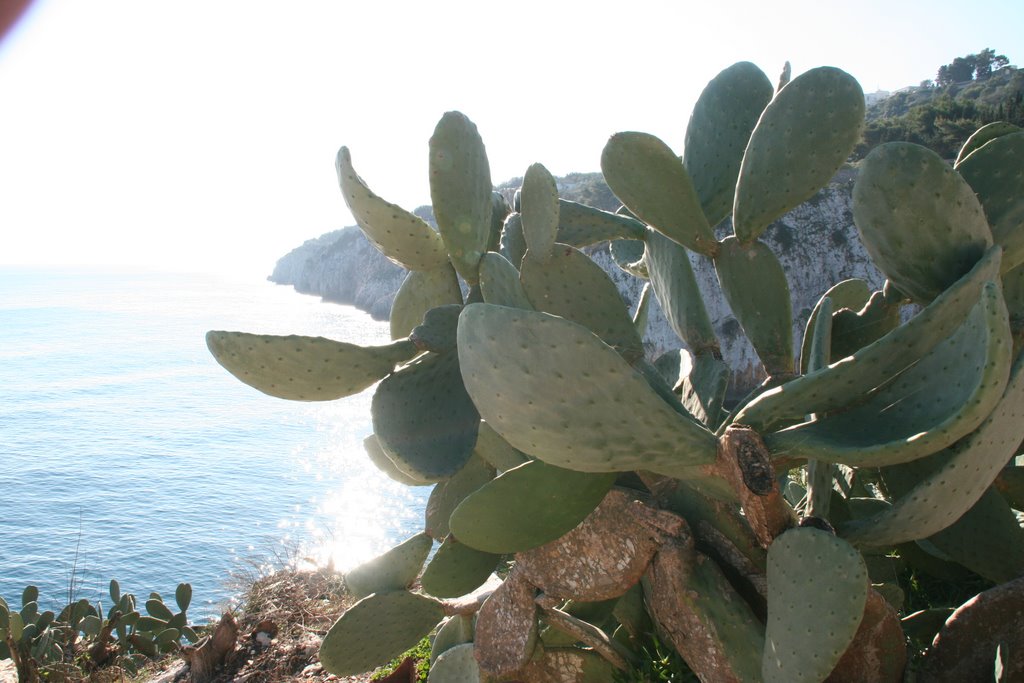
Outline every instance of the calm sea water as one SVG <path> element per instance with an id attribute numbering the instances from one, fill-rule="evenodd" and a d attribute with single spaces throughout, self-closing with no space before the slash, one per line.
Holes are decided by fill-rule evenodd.
<path id="1" fill-rule="evenodd" d="M 363 344 L 386 343 L 388 327 L 353 308 L 332 305 L 266 282 L 189 275 L 2 268 L 0 272 L 0 595 L 17 602 L 26 583 L 37 583 L 47 606 L 62 604 L 74 575 L 80 597 L 103 600 L 111 577 L 136 595 L 171 594 L 179 580 L 194 585 L 194 613 L 211 615 L 232 597 L 229 575 L 282 561 L 333 563 L 340 569 L 349 568 L 421 529 L 426 490 L 399 486 L 376 471 L 363 452 L 362 440 L 370 431 L 370 392 L 329 403 L 300 403 L 271 398 L 240 383 L 215 363 L 205 347 L 204 334 L 210 329 L 325 336 Z"/>

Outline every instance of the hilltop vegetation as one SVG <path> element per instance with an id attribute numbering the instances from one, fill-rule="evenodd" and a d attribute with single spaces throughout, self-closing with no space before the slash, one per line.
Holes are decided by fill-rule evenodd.
<path id="1" fill-rule="evenodd" d="M 980 126 L 996 121 L 1006 121 L 1024 127 L 1024 72 L 1010 64 L 1005 55 L 996 55 L 993 50 L 986 48 L 979 53 L 955 58 L 950 64 L 939 66 L 935 80 L 924 80 L 920 85 L 905 88 L 867 108 L 864 139 L 854 152 L 854 159 L 863 158 L 873 147 L 886 142 L 899 141 L 913 142 L 931 148 L 945 158 L 953 158 L 965 139 Z"/>

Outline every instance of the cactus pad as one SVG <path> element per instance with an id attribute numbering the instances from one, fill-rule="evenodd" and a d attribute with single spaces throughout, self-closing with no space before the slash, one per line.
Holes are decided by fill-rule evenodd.
<path id="1" fill-rule="evenodd" d="M 927 539 L 946 556 L 981 576 L 996 583 L 1006 582 L 1024 575 L 1024 531 L 1014 511 L 995 490 L 989 489 L 982 496 L 959 520 Z"/>
<path id="2" fill-rule="evenodd" d="M 431 664 L 442 654 L 457 645 L 471 643 L 473 639 L 473 617 L 468 615 L 455 615 L 444 621 L 433 640 L 431 650 Z"/>
<path id="3" fill-rule="evenodd" d="M 421 584 L 424 592 L 439 598 L 454 598 L 469 594 L 485 583 L 495 569 L 500 559 L 500 555 L 480 551 L 461 543 L 453 536 L 448 536 L 425 569 L 421 578 Z"/>
<path id="4" fill-rule="evenodd" d="M 606 241 L 637 240 L 643 239 L 646 229 L 642 222 L 631 217 L 609 212 L 564 199 L 559 199 L 559 219 L 558 230 L 555 241 L 581 248 Z"/>
<path id="5" fill-rule="evenodd" d="M 1024 131 L 998 137 L 973 153 L 956 167 L 959 172 L 978 196 L 991 229 L 994 240 L 1004 248 L 1003 271 L 1007 272 L 1024 262 Z"/>
<path id="6" fill-rule="evenodd" d="M 919 303 L 926 304 L 972 268 L 987 248 L 993 244 L 992 236 L 982 207 L 969 184 L 933 151 L 912 143 L 888 143 L 875 148 L 863 161 L 853 190 L 853 207 L 854 219 L 863 242 L 874 263 L 898 289 Z"/>
<path id="7" fill-rule="evenodd" d="M 834 67 L 819 67 L 806 72 L 789 82 L 765 108 L 752 133 L 744 154 L 737 181 L 733 214 L 735 234 L 743 244 L 756 239 L 769 224 L 818 192 L 840 168 L 860 140 L 864 122 L 865 103 L 862 88 L 852 76 Z"/>
<path id="8" fill-rule="evenodd" d="M 794 369 L 792 319 L 792 309 L 788 284 L 780 262 L 766 245 L 758 240 L 744 243 L 734 237 L 729 237 L 722 242 L 714 260 L 715 269 L 727 302 L 761 360 L 769 376 L 792 373 Z"/>
<path id="9" fill-rule="evenodd" d="M 371 403 L 374 431 L 382 448 L 401 470 L 417 478 L 439 480 L 449 477 L 459 471 L 472 454 L 479 425 L 479 415 L 463 386 L 456 353 L 427 354 L 388 377 L 378 386 Z"/>
<path id="10" fill-rule="evenodd" d="M 521 195 L 521 210 L 524 235 L 531 258 L 546 262 L 554 245 L 559 223 L 559 204 L 557 187 L 554 179 L 542 164 L 533 164 L 527 170 L 523 181 Z"/>
<path id="11" fill-rule="evenodd" d="M 765 441 L 771 451 L 789 458 L 809 458 L 860 466 L 880 466 L 906 462 L 935 452 L 952 444 L 978 427 L 1000 401 L 1009 377 L 1012 347 L 1007 316 L 999 286 L 988 283 L 978 304 L 960 328 L 911 367 L 874 391 L 853 408 L 765 436 Z"/>
<path id="12" fill-rule="evenodd" d="M 1020 356 L 1015 363 L 1008 386 L 998 405 L 977 430 L 954 444 L 945 451 L 932 456 L 882 470 L 883 482 L 896 500 L 890 509 L 872 518 L 857 521 L 843 531 L 843 537 L 855 544 L 886 546 L 926 538 L 949 526 L 966 513 L 986 491 L 1007 461 L 1013 456 L 1024 437 L 1024 356 Z"/>
<path id="13" fill-rule="evenodd" d="M 381 448 L 375 434 L 371 434 L 364 439 L 363 446 L 371 462 L 382 472 L 391 479 L 399 483 L 409 486 L 419 486 L 431 484 L 430 480 L 411 475 L 399 469 L 393 460 Z"/>
<path id="14" fill-rule="evenodd" d="M 239 380 L 269 395 L 292 400 L 311 401 L 333 400 L 360 392 L 390 374 L 398 363 L 410 360 L 417 352 L 413 343 L 403 340 L 385 346 L 365 347 L 319 337 L 259 335 L 239 332 L 211 331 L 206 334 L 207 346 L 217 361 Z"/>
<path id="15" fill-rule="evenodd" d="M 968 273 L 910 320 L 879 340 L 857 352 L 851 357 L 762 393 L 740 410 L 733 421 L 763 430 L 778 420 L 803 418 L 806 414 L 829 412 L 848 404 L 854 397 L 859 397 L 884 383 L 916 361 L 949 336 L 960 326 L 980 299 L 982 286 L 998 276 L 1001 250 L 997 245 Z"/>
<path id="16" fill-rule="evenodd" d="M 530 458 L 510 445 L 485 422 L 481 422 L 475 452 L 477 454 L 497 470 L 503 472 L 528 462 Z"/>
<path id="17" fill-rule="evenodd" d="M 453 647 L 440 654 L 432 664 L 427 679 L 427 683 L 479 683 L 481 679 L 479 666 L 474 656 L 474 645 L 470 643 L 464 643 Z"/>
<path id="18" fill-rule="evenodd" d="M 432 491 L 428 499 L 425 510 L 425 530 L 433 539 L 441 541 L 449 534 L 449 519 L 453 511 L 463 499 L 493 479 L 495 475 L 495 468 L 475 453 L 462 468 L 450 478 L 437 484 Z"/>
<path id="19" fill-rule="evenodd" d="M 693 182 L 678 156 L 662 141 L 653 135 L 635 132 L 623 132 L 612 135 L 602 153 L 601 168 L 610 189 L 635 216 L 671 239 L 692 250 L 709 255 L 716 251 L 716 241 L 702 209 Z"/>
<path id="20" fill-rule="evenodd" d="M 356 173 L 352 165 L 350 151 L 343 146 L 337 154 L 336 169 L 343 197 L 358 224 L 370 242 L 390 260 L 411 270 L 434 270 L 447 264 L 448 258 L 443 241 L 438 233 L 419 217 L 375 195 Z"/>
<path id="21" fill-rule="evenodd" d="M 470 284 L 476 284 L 478 262 L 487 249 L 490 239 L 493 204 L 489 166 L 484 146 L 476 127 L 469 119 L 459 112 L 446 112 L 438 123 L 430 140 L 429 162 L 431 198 L 440 233 L 452 262 L 459 274 Z"/>
<path id="22" fill-rule="evenodd" d="M 714 462 L 718 446 L 713 433 L 675 411 L 613 350 L 587 329 L 556 316 L 476 303 L 465 308 L 459 322 L 459 355 L 466 387 L 487 422 L 515 448 L 559 466 L 584 471 L 602 472 L 644 469 L 666 474 L 688 472 L 692 466 Z M 574 391 L 567 395 L 556 389 L 566 376 L 574 378 Z M 623 416 L 621 406 L 631 406 L 631 416 Z"/>
<path id="23" fill-rule="evenodd" d="M 420 324 L 426 312 L 433 308 L 448 304 L 462 304 L 463 300 L 456 273 L 450 263 L 446 262 L 442 267 L 427 271 L 411 271 L 403 281 L 395 297 L 390 313 L 389 326 L 392 340 L 406 338 L 416 325 Z"/>
<path id="24" fill-rule="evenodd" d="M 503 306 L 527 309 L 532 309 L 532 305 L 526 296 L 519 279 L 519 271 L 505 257 L 498 253 L 488 252 L 481 259 L 479 273 L 481 293 L 485 302 Z"/>
<path id="25" fill-rule="evenodd" d="M 353 569 L 345 574 L 345 582 L 351 593 L 358 598 L 363 598 L 370 594 L 407 589 L 419 574 L 432 546 L 432 539 L 425 533 L 418 533 L 383 554 Z"/>
<path id="26" fill-rule="evenodd" d="M 811 342 L 822 302 L 827 298 L 831 299 L 834 312 L 845 308 L 855 310 L 860 310 L 870 297 L 871 292 L 867 283 L 860 279 L 848 279 L 840 282 L 828 289 L 819 300 L 812 311 L 807 321 L 801 347 L 800 362 L 800 371 L 805 374 L 808 372 L 808 364 Z"/>
<path id="27" fill-rule="evenodd" d="M 372 595 L 361 600 L 344 612 L 324 637 L 319 652 L 321 662 L 325 670 L 337 676 L 350 676 L 364 673 L 383 665 L 415 645 L 437 625 L 444 616 L 444 608 L 437 600 L 404 591 L 395 591 Z"/>
<path id="28" fill-rule="evenodd" d="M 683 163 L 693 180 L 694 186 L 709 224 L 715 226 L 732 211 L 736 183 L 742 159 L 751 134 L 762 112 L 773 96 L 773 87 L 767 76 L 755 65 L 749 62 L 739 62 L 720 72 L 703 90 L 695 105 L 687 127 L 684 148 Z"/>
<path id="29" fill-rule="evenodd" d="M 805 527 L 787 531 L 774 540 L 768 551 L 768 618 L 762 672 L 765 683 L 814 683 L 825 680 L 854 638 L 863 616 L 869 588 L 869 578 L 863 558 L 852 546 L 827 531 Z"/>
<path id="30" fill-rule="evenodd" d="M 556 315 L 581 325 L 592 331 L 607 344 L 617 350 L 627 361 L 632 362 L 643 355 L 642 341 L 626 309 L 620 292 L 604 270 L 579 250 L 566 245 L 556 244 L 554 251 L 543 260 L 531 257 L 532 249 L 528 251 L 522 265 L 521 278 L 523 289 L 535 309 Z"/>
<path id="31" fill-rule="evenodd" d="M 597 474 L 563 469 L 540 461 L 531 461 L 502 474 L 467 497 L 455 510 L 450 519 L 451 532 L 463 543 L 482 551 L 500 554 L 517 552 L 541 545 L 559 537 L 575 527 L 598 505 L 614 482 L 615 474 Z"/>
<path id="32" fill-rule="evenodd" d="M 955 169 L 973 152 L 992 140 L 1005 135 L 1022 131 L 1020 127 L 1004 121 L 997 121 L 983 126 L 973 133 L 965 142 L 958 153 L 954 166 Z"/>
<path id="33" fill-rule="evenodd" d="M 671 326 L 695 355 L 707 351 L 715 352 L 720 348 L 690 261 L 686 249 L 658 233 L 652 231 L 647 238 L 645 259 L 650 281 L 664 313 Z"/>

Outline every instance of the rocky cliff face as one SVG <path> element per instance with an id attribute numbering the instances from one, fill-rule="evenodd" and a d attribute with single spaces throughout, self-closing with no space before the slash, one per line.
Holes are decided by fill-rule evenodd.
<path id="1" fill-rule="evenodd" d="M 874 288 L 879 288 L 885 280 L 871 263 L 853 225 L 851 195 L 855 171 L 843 168 L 819 194 L 778 221 L 761 237 L 779 258 L 789 278 L 797 350 L 808 317 L 818 299 L 833 284 L 847 278 L 863 278 Z M 326 300 L 355 306 L 380 319 L 386 319 L 395 295 L 405 275 L 405 270 L 387 260 L 368 242 L 357 227 L 352 226 L 310 240 L 280 259 L 269 279 L 276 283 L 293 285 L 298 292 L 319 295 Z M 724 300 L 710 259 L 691 253 L 691 259 L 726 361 L 735 371 L 733 394 L 743 393 L 764 377 L 759 361 Z M 683 346 L 654 300 L 644 341 L 650 358 Z M 612 278 L 631 310 L 635 307 L 644 282 L 618 269 L 604 245 L 586 251 Z M 582 181 L 586 174 L 575 174 L 559 181 L 560 196 L 576 200 L 573 194 L 583 186 L 593 196 L 593 184 Z M 732 233 L 728 220 L 718 228 L 720 237 Z M 423 218 L 432 219 L 429 208 L 417 210 Z"/>

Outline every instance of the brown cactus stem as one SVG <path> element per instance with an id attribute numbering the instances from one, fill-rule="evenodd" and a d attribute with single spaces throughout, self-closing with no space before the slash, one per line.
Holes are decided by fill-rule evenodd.
<path id="1" fill-rule="evenodd" d="M 713 561 L 695 551 L 692 542 L 674 540 L 665 544 L 649 567 L 643 582 L 646 603 L 651 617 L 657 625 L 660 637 L 671 643 L 694 673 L 703 681 L 730 683 L 753 679 L 753 661 L 759 662 L 763 645 L 763 627 L 743 605 L 742 599 L 730 591 L 728 582 L 717 572 L 702 572 L 700 564 L 713 565 Z M 761 648 L 752 641 L 761 638 Z M 724 592 L 704 593 L 701 589 Z M 718 579 L 708 582 L 708 574 Z M 704 579 L 696 578 L 703 573 Z"/>
<path id="2" fill-rule="evenodd" d="M 537 603 L 549 624 L 569 634 L 592 649 L 617 669 L 625 672 L 628 668 L 627 659 L 630 653 L 608 637 L 602 630 L 569 614 L 547 604 L 542 595 L 538 596 Z"/>
<path id="3" fill-rule="evenodd" d="M 715 464 L 709 468 L 711 472 L 725 479 L 736 493 L 749 523 L 762 546 L 767 548 L 773 539 L 785 530 L 795 525 L 796 521 L 793 510 L 783 498 L 768 451 L 760 434 L 748 426 L 735 424 L 729 426 L 719 440 L 718 456 Z"/>
<path id="4" fill-rule="evenodd" d="M 861 683 L 867 681 L 879 683 L 899 683 L 903 678 L 908 656 L 904 633 L 897 612 L 878 591 L 870 588 L 865 606 L 865 612 L 857 633 L 825 683 Z"/>
<path id="5" fill-rule="evenodd" d="M 537 589 L 524 578 L 519 569 L 514 567 L 501 586 L 491 594 L 481 608 L 477 619 L 474 642 L 474 653 L 481 670 L 486 676 L 500 678 L 517 674 L 532 658 L 537 642 L 536 597 Z"/>

